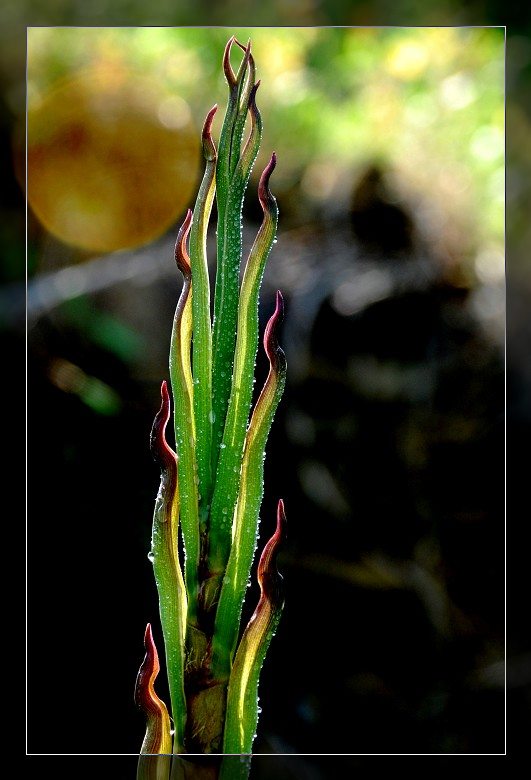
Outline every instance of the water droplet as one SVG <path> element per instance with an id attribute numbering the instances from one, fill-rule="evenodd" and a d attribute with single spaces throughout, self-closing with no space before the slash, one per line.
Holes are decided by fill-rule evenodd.
<path id="1" fill-rule="evenodd" d="M 210 411 L 209 415 L 209 419 L 211 423 L 214 423 L 216 418 L 215 412 L 211 411 Z"/>
<path id="2" fill-rule="evenodd" d="M 153 553 L 150 551 L 147 556 L 149 561 L 152 563 L 154 563 L 155 558 Z"/>

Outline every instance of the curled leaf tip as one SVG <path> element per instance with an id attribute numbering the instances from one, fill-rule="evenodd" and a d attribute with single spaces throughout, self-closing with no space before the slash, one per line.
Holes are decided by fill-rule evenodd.
<path id="1" fill-rule="evenodd" d="M 154 691 L 153 684 L 160 670 L 160 666 L 157 652 L 153 637 L 150 623 L 148 623 L 145 630 L 144 639 L 145 656 L 138 673 L 135 689 L 135 701 L 138 706 L 145 711 L 153 712 L 157 708 L 157 702 L 158 698 Z"/>
<path id="2" fill-rule="evenodd" d="M 242 43 L 235 38 L 234 37 L 234 41 L 240 48 L 241 49 L 248 54 L 250 54 L 251 48 L 251 39 L 249 39 L 247 45 L 242 44 Z"/>
<path id="3" fill-rule="evenodd" d="M 211 130 L 214 116 L 218 107 L 216 103 L 208 113 L 203 127 L 202 136 L 203 153 L 206 160 L 211 161 L 215 160 L 217 155 L 216 148 L 212 137 Z"/>
<path id="4" fill-rule="evenodd" d="M 281 604 L 283 599 L 282 588 L 282 577 L 276 567 L 276 561 L 280 547 L 286 536 L 286 517 L 283 499 L 280 499 L 278 504 L 277 513 L 277 523 L 275 531 L 265 546 L 259 561 L 257 576 L 260 587 L 263 594 L 272 605 L 276 606 Z"/>
<path id="5" fill-rule="evenodd" d="M 146 657 L 148 658 L 152 668 L 152 676 L 154 680 L 160 671 L 160 666 L 156 647 L 153 636 L 151 624 L 149 622 L 146 626 L 144 637 L 144 646 L 146 650 Z"/>
<path id="6" fill-rule="evenodd" d="M 269 181 L 272 173 L 276 166 L 276 155 L 274 151 L 261 176 L 259 183 L 258 192 L 259 200 L 263 210 L 265 211 L 272 208 L 274 206 L 275 200 L 269 189 Z"/>
<path id="7" fill-rule="evenodd" d="M 215 105 L 211 108 L 206 117 L 202 133 L 203 139 L 211 138 L 211 129 L 214 116 L 218 108 L 217 104 L 213 104 Z"/>
<path id="8" fill-rule="evenodd" d="M 176 456 L 174 452 L 168 444 L 166 438 L 166 428 L 170 415 L 170 402 L 168 389 L 166 379 L 161 383 L 161 406 L 155 417 L 152 428 L 150 438 L 150 447 L 152 455 L 155 461 L 161 469 L 167 469 L 173 466 Z"/>
<path id="9" fill-rule="evenodd" d="M 175 258 L 178 268 L 185 277 L 189 276 L 191 272 L 190 260 L 186 246 L 187 239 L 191 228 L 193 216 L 191 209 L 188 209 L 184 220 L 177 237 L 175 247 Z"/>
<path id="10" fill-rule="evenodd" d="M 250 110 L 256 110 L 256 93 L 260 85 L 261 81 L 259 79 L 252 87 L 250 93 L 249 92 L 248 106 Z"/>
<path id="11" fill-rule="evenodd" d="M 147 729 L 142 748 L 141 753 L 159 754 L 171 752 L 170 722 L 168 712 L 164 703 L 157 695 L 154 689 L 154 682 L 158 675 L 160 668 L 159 660 L 151 629 L 152 624 L 148 623 L 144 634 L 144 645 L 146 653 L 138 674 L 135 687 L 135 703 L 145 713 L 147 720 Z"/>
<path id="12" fill-rule="evenodd" d="M 252 76 L 251 81 L 254 81 L 254 73 L 255 69 L 254 60 L 251 53 L 251 43 L 250 39 L 246 47 L 235 38 L 235 43 L 244 51 L 244 55 L 236 76 L 236 80 L 238 84 L 242 84 L 249 66 Z"/>
<path id="13" fill-rule="evenodd" d="M 232 68 L 230 61 L 230 55 L 232 47 L 235 41 L 235 36 L 231 36 L 227 43 L 224 51 L 223 60 L 223 68 L 228 85 L 232 88 L 232 87 L 236 86 L 237 82 L 236 76 Z"/>
<path id="14" fill-rule="evenodd" d="M 279 362 L 284 356 L 283 350 L 280 347 L 278 341 L 278 329 L 279 325 L 282 321 L 284 314 L 284 301 L 281 292 L 277 290 L 276 297 L 276 304 L 275 309 L 265 328 L 264 337 L 264 348 L 273 369 L 279 369 Z"/>

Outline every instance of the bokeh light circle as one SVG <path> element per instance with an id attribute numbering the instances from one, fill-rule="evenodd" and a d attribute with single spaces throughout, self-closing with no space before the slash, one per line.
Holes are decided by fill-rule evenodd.
<path id="1" fill-rule="evenodd" d="M 148 243 L 169 228 L 190 201 L 197 186 L 199 162 L 199 133 L 193 122 L 190 109 L 182 97 L 170 93 L 160 84 L 123 68 L 99 66 L 80 72 L 58 84 L 43 98 L 34 100 L 28 107 L 28 201 L 36 216 L 50 232 L 65 242 L 91 252 L 108 252 Z"/>

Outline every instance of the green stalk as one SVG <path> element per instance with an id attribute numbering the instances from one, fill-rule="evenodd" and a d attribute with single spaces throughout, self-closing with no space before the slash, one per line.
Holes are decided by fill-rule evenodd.
<path id="1" fill-rule="evenodd" d="M 278 291 L 276 309 L 268 323 L 264 337 L 264 345 L 270 361 L 270 371 L 252 415 L 246 439 L 241 473 L 240 490 L 234 518 L 233 536 L 229 559 L 222 585 L 215 621 L 212 667 L 216 679 L 227 680 L 230 674 L 232 659 L 237 641 L 241 612 L 256 543 L 259 511 L 263 495 L 264 452 L 271 424 L 285 385 L 286 365 L 284 353 L 277 343 L 276 330 L 283 311 L 282 295 Z"/>
<path id="2" fill-rule="evenodd" d="M 248 780 L 251 768 L 252 756 L 236 755 L 224 755 L 221 764 L 219 776 L 219 780 Z"/>
<path id="3" fill-rule="evenodd" d="M 245 120 L 254 85 L 254 64 L 251 66 L 250 44 L 245 50 L 245 55 L 236 77 L 230 65 L 230 50 L 234 39 L 230 39 L 225 51 L 224 64 L 225 73 L 229 87 L 229 100 L 219 143 L 217 170 L 217 189 L 216 198 L 218 214 L 217 241 L 217 264 L 213 332 L 212 402 L 213 416 L 212 447 L 212 472 L 216 470 L 230 391 L 236 334 L 239 276 L 242 248 L 242 234 L 241 217 L 244 195 L 261 137 L 261 125 L 251 132 L 253 139 L 252 144 L 248 145 L 245 165 L 239 165 L 241 143 Z"/>
<path id="4" fill-rule="evenodd" d="M 211 572 L 222 572 L 227 562 L 231 545 L 232 521 L 238 495 L 240 470 L 253 390 L 255 361 L 258 345 L 258 298 L 265 265 L 275 238 L 278 216 L 277 204 L 269 189 L 269 180 L 276 163 L 276 157 L 274 153 L 261 178 L 258 191 L 264 217 L 247 262 L 241 287 L 238 314 L 237 337 L 231 391 L 217 472 L 211 511 L 209 568 Z"/>
<path id="5" fill-rule="evenodd" d="M 210 317 L 210 289 L 206 246 L 207 232 L 216 186 L 216 151 L 211 134 L 212 121 L 218 106 L 214 106 L 207 116 L 202 133 L 203 151 L 206 162 L 205 171 L 194 209 L 194 218 L 191 229 L 189 243 L 193 293 L 192 300 L 193 328 L 193 338 L 192 345 L 194 382 L 193 393 L 194 416 L 196 432 L 196 455 L 200 509 L 200 530 L 205 533 L 212 490 L 211 452 L 212 436 L 212 339 Z"/>
<path id="6" fill-rule="evenodd" d="M 161 470 L 161 481 L 155 504 L 150 555 L 159 597 L 159 609 L 164 639 L 170 699 L 175 731 L 174 738 L 174 752 L 183 752 L 186 710 L 183 680 L 184 664 L 184 647 L 187 605 L 186 592 L 178 558 L 177 543 L 179 515 L 179 498 L 176 455 L 166 442 L 165 432 L 170 413 L 170 404 L 167 386 L 163 381 L 161 389 L 162 405 L 155 419 L 151 435 L 151 451 Z"/>
<path id="7" fill-rule="evenodd" d="M 190 363 L 190 345 L 192 328 L 191 295 L 191 269 L 186 244 L 192 221 L 192 212 L 189 210 L 177 238 L 175 250 L 176 262 L 184 278 L 183 287 L 176 309 L 170 346 L 170 373 L 174 402 L 174 417 L 175 435 L 178 457 L 178 476 L 179 482 L 181 523 L 185 552 L 185 579 L 188 596 L 188 623 L 195 625 L 197 620 L 198 567 L 199 563 L 199 529 L 197 475 L 195 455 L 195 429 L 193 411 L 193 387 Z"/>

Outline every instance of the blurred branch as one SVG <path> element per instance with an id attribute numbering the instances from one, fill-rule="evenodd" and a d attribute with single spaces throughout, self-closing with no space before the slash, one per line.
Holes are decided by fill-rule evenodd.
<path id="1" fill-rule="evenodd" d="M 11 284 L 0 290 L 0 310 L 5 323 L 9 326 L 19 326 L 23 324 L 26 304 L 28 327 L 41 316 L 63 303 L 81 295 L 95 293 L 128 280 L 142 280 L 142 284 L 164 276 L 173 277 L 173 264 L 167 260 L 173 254 L 173 244 L 169 236 L 164 239 L 134 252 L 119 252 L 95 258 L 84 263 L 66 267 L 56 271 L 40 274 L 29 280 L 26 289 L 23 283 Z"/>

